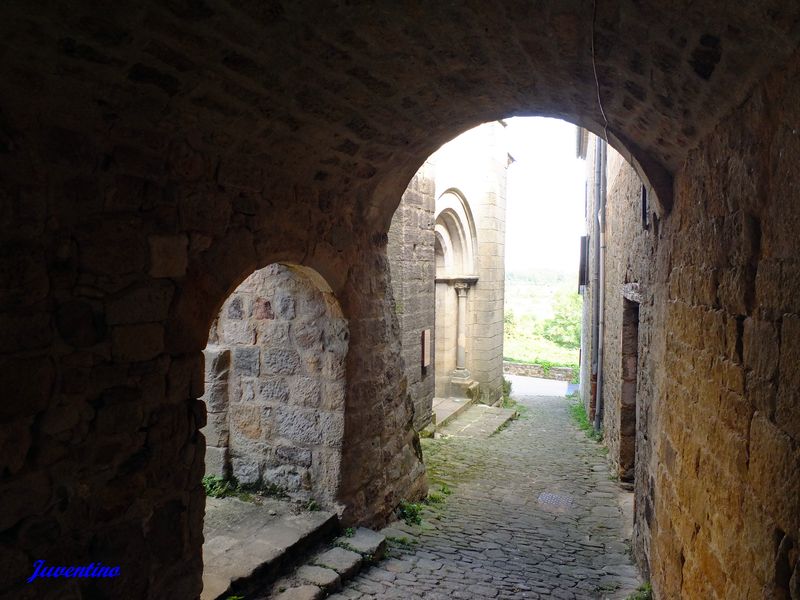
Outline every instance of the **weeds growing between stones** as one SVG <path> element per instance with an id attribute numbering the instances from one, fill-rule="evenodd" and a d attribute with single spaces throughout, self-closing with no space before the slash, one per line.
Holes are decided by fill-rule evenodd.
<path id="1" fill-rule="evenodd" d="M 637 590 L 628 596 L 626 600 L 652 600 L 653 597 L 651 583 L 647 582 L 638 587 Z"/>
<path id="2" fill-rule="evenodd" d="M 595 431 L 593 425 L 589 420 L 585 408 L 576 391 L 574 393 L 566 397 L 571 400 L 569 407 L 569 411 L 572 418 L 577 426 L 586 433 L 587 437 L 597 442 L 602 442 L 603 436 L 602 431 Z"/>
<path id="3" fill-rule="evenodd" d="M 401 501 L 397 508 L 398 516 L 409 525 L 419 525 L 422 521 L 421 515 L 423 507 L 421 503 L 416 503 L 404 501 Z"/>
<path id="4" fill-rule="evenodd" d="M 226 479 L 212 475 L 206 475 L 202 481 L 205 492 L 208 497 L 218 498 L 235 497 L 246 502 L 253 502 L 253 495 L 257 495 L 282 499 L 288 497 L 286 490 L 277 485 L 260 482 L 253 484 L 241 484 L 234 478 Z M 309 510 L 319 510 L 319 506 L 314 500 L 310 500 L 305 507 Z"/>

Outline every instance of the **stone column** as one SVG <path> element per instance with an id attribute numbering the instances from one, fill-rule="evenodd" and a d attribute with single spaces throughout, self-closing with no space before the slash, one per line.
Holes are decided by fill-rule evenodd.
<path id="1" fill-rule="evenodd" d="M 454 285 L 457 295 L 457 319 L 456 342 L 456 367 L 453 373 L 453 379 L 466 380 L 470 378 L 470 374 L 466 367 L 466 358 L 465 354 L 466 340 L 466 306 L 467 292 L 469 285 L 464 282 L 456 282 Z"/>

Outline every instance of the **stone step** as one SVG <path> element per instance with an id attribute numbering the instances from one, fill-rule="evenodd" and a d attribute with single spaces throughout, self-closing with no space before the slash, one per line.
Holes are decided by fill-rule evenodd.
<path id="1" fill-rule="evenodd" d="M 353 551 L 338 547 L 334 547 L 323 552 L 312 558 L 310 563 L 331 569 L 338 573 L 343 580 L 351 579 L 360 569 L 363 559 L 361 555 Z"/>
<path id="2" fill-rule="evenodd" d="M 510 421 L 518 416 L 514 409 L 508 409 L 488 406 L 480 404 L 474 404 L 440 430 L 440 434 L 445 436 L 460 437 L 486 438 L 495 433 Z"/>
<path id="3" fill-rule="evenodd" d="M 298 600 L 305 599 L 314 600 L 324 597 L 341 589 L 344 582 L 354 577 L 362 568 L 383 558 L 386 547 L 386 538 L 382 534 L 366 528 L 360 527 L 350 535 L 342 536 L 333 541 L 333 545 L 313 555 L 290 575 L 281 579 L 274 584 L 271 598 L 275 600 Z"/>
<path id="4" fill-rule="evenodd" d="M 434 398 L 432 408 L 434 419 L 435 430 L 439 431 L 454 419 L 475 404 L 475 400 L 467 398 Z"/>
<path id="5" fill-rule="evenodd" d="M 332 512 L 299 510 L 296 504 L 284 500 L 259 498 L 258 503 L 245 502 L 236 498 L 210 498 L 206 499 L 203 554 L 204 566 L 202 600 L 218 600 L 234 595 L 246 595 L 269 585 L 321 543 L 331 539 L 339 528 L 337 516 Z"/>
<path id="6" fill-rule="evenodd" d="M 333 569 L 327 567 L 315 565 L 304 565 L 296 570 L 295 576 L 300 580 L 308 584 L 317 586 L 328 592 L 335 591 L 341 588 L 342 579 L 339 573 Z"/>
<path id="7" fill-rule="evenodd" d="M 386 547 L 386 540 L 385 536 L 370 529 L 359 527 L 354 531 L 352 536 L 341 536 L 335 542 L 336 545 L 358 553 L 368 560 L 377 561 L 381 560 L 384 555 Z"/>
<path id="8" fill-rule="evenodd" d="M 287 589 L 274 596 L 274 600 L 319 600 L 325 596 L 324 590 L 317 586 L 308 584 L 306 585 L 301 585 Z"/>

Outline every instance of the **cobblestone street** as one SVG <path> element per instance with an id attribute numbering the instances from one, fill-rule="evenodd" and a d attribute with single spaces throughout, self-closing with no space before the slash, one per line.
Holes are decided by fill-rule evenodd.
<path id="1" fill-rule="evenodd" d="M 448 487 L 453 492 L 441 503 L 425 507 L 421 526 L 404 526 L 397 531 L 383 531 L 390 536 L 390 557 L 351 580 L 333 599 L 395 598 L 399 599 L 500 598 L 626 598 L 640 583 L 631 561 L 625 530 L 630 528 L 630 510 L 624 517 L 620 502 L 631 499 L 610 476 L 603 449 L 575 427 L 568 413 L 569 400 L 563 397 L 524 396 L 518 392 L 513 395 L 522 406 L 522 416 L 488 439 L 429 439 L 424 446 L 432 493 Z"/>

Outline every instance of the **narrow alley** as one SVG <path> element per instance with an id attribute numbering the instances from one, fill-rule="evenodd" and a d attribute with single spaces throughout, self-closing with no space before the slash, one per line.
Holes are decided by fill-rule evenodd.
<path id="1" fill-rule="evenodd" d="M 500 598 L 625 598 L 640 585 L 629 552 L 630 508 L 621 508 L 633 495 L 622 491 L 609 472 L 602 446 L 587 438 L 575 425 L 569 414 L 570 400 L 562 396 L 535 396 L 534 379 L 515 377 L 511 396 L 520 404 L 521 417 L 488 439 L 453 438 L 427 441 L 424 446 L 432 492 L 451 491 L 442 502 L 425 507 L 421 525 L 403 525 L 402 531 L 383 531 L 389 536 L 390 556 L 349 582 L 333 599 L 395 598 L 399 599 Z"/>

